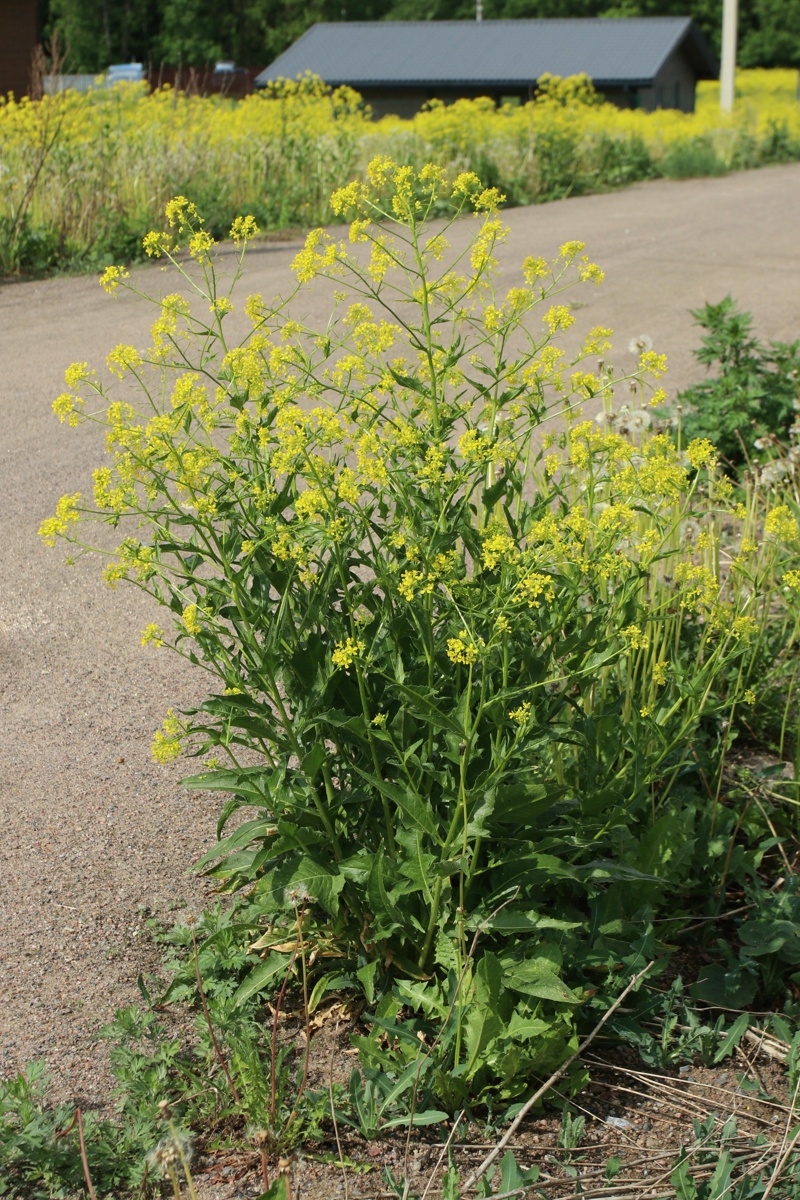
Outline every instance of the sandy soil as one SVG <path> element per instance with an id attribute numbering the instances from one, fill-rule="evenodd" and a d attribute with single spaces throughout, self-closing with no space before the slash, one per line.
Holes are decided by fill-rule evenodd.
<path id="1" fill-rule="evenodd" d="M 84 489 L 103 455 L 93 428 L 61 428 L 49 409 L 69 361 L 100 363 L 116 342 L 146 344 L 151 311 L 127 296 L 111 301 L 90 277 L 0 286 L 0 562 L 5 583 L 0 594 L 0 997 L 0 1074 L 9 1075 L 34 1056 L 47 1059 L 59 1097 L 74 1095 L 87 1105 L 107 1096 L 106 1048 L 93 1037 L 118 1006 L 137 1000 L 136 975 L 150 960 L 144 919 L 203 906 L 203 887 L 188 873 L 193 859 L 213 839 L 215 801 L 179 789 L 180 765 L 158 766 L 149 761 L 149 740 L 168 706 L 183 706 L 202 696 L 203 681 L 176 660 L 141 649 L 137 632 L 155 616 L 150 602 L 131 589 L 105 590 L 96 561 L 65 568 L 62 553 L 39 545 L 36 530 L 62 493 Z M 608 274 L 605 286 L 583 292 L 580 325 L 609 324 L 617 331 L 616 358 L 626 365 L 629 339 L 645 331 L 670 358 L 672 391 L 698 377 L 690 351 L 698 343 L 688 310 L 730 293 L 755 316 L 758 334 L 783 340 L 800 336 L 800 165 L 791 165 L 718 179 L 648 183 L 617 194 L 575 199 L 507 213 L 512 232 L 502 253 L 503 269 L 511 284 L 514 266 L 527 253 L 550 255 L 565 239 L 582 238 Z M 294 244 L 257 246 L 250 258 L 243 289 L 272 295 L 288 288 Z M 175 290 L 155 265 L 135 273 L 150 290 Z M 324 299 L 305 298 L 306 316 L 325 321 Z"/>

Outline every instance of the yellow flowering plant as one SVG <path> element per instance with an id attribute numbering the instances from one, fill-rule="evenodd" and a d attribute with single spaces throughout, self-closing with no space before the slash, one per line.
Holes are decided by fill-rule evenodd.
<path id="1" fill-rule="evenodd" d="M 125 383 L 124 399 L 85 363 L 70 367 L 56 413 L 103 429 L 109 460 L 94 473 L 94 497 L 66 496 L 42 527 L 43 538 L 89 552 L 91 520 L 128 530 L 104 568 L 110 587 L 124 580 L 156 596 L 166 616 L 140 634 L 148 654 L 171 649 L 206 668 L 216 686 L 198 710 L 168 716 L 153 745 L 158 759 L 213 753 L 224 765 L 193 774 L 186 783 L 227 794 L 216 843 L 200 861 L 222 891 L 241 892 L 269 927 L 305 904 L 304 937 L 328 947 L 316 962 L 318 993 L 351 982 L 388 1018 L 402 1006 L 451 1012 L 455 1037 L 441 1043 L 437 1088 L 449 1105 L 478 1098 L 489 1085 L 511 1098 L 575 1047 L 576 1015 L 590 1000 L 585 971 L 608 972 L 653 947 L 652 919 L 660 894 L 692 872 L 697 813 L 676 800 L 701 721 L 728 716 L 746 687 L 746 661 L 759 613 L 759 564 L 776 551 L 771 541 L 739 570 L 722 569 L 721 529 L 745 529 L 709 443 L 690 444 L 685 454 L 648 428 L 646 399 L 665 364 L 646 349 L 631 380 L 642 402 L 624 433 L 614 425 L 613 400 L 621 381 L 606 362 L 610 330 L 596 326 L 573 355 L 560 344 L 576 317 L 563 292 L 603 279 L 580 241 L 566 242 L 554 262 L 526 257 L 509 292 L 498 291 L 496 250 L 507 232 L 497 212 L 503 197 L 470 172 L 448 178 L 433 164 L 417 170 L 379 156 L 361 181 L 333 193 L 330 207 L 350 224 L 348 243 L 314 229 L 293 262 L 299 290 L 332 280 L 335 308 L 324 330 L 308 328 L 292 316 L 296 300 L 240 299 L 218 273 L 200 213 L 182 196 L 167 206 L 168 228 L 146 239 L 187 287 L 155 300 L 150 348 L 116 347 L 108 365 Z M 247 956 L 239 996 L 267 987 L 288 956 Z M 448 245 L 455 221 L 472 221 L 474 233 L 461 253 Z M 102 276 L 107 290 L 137 290 L 133 279 L 114 266 Z M 241 260 L 256 226 L 245 218 L 232 228 Z M 249 330 L 233 337 L 232 312 L 243 307 Z M 231 815 L 245 807 L 255 814 L 229 833 Z M 771 523 L 782 536 L 789 517 L 779 511 Z M 685 535 L 692 521 L 702 527 L 702 542 Z M 601 409 L 596 421 L 581 412 L 588 401 Z M 259 950 L 282 941 L 266 932 Z M 333 945 L 337 971 L 324 974 Z"/>
<path id="2" fill-rule="evenodd" d="M 720 115 L 717 83 L 699 83 L 697 112 L 623 110 L 601 100 L 585 76 L 541 78 L 538 98 L 525 104 L 497 106 L 491 97 L 431 103 L 408 120 L 389 115 L 375 122 L 360 97 L 348 87 L 332 90 L 313 77 L 279 81 L 237 102 L 164 87 L 150 93 L 143 86 L 124 83 L 80 93 L 70 89 L 35 100 L 0 96 L 0 268 L 5 271 L 43 272 L 57 267 L 139 256 L 164 234 L 159 229 L 142 248 L 142 237 L 176 192 L 192 196 L 214 237 L 227 230 L 237 212 L 251 211 L 262 228 L 304 227 L 330 220 L 329 195 L 356 174 L 365 179 L 368 161 L 385 154 L 421 169 L 431 158 L 454 173 L 468 168 L 490 173 L 511 204 L 529 203 L 622 186 L 640 179 L 711 174 L 800 158 L 800 123 L 796 70 L 748 70 L 737 74 L 737 102 L 733 115 Z"/>

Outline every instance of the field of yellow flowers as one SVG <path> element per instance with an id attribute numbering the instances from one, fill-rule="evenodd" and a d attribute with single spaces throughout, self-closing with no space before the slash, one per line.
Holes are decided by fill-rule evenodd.
<path id="1" fill-rule="evenodd" d="M 741 71 L 735 115 L 720 116 L 717 84 L 700 84 L 697 113 L 623 111 L 600 102 L 584 79 L 549 80 L 531 104 L 497 109 L 490 99 L 464 100 L 448 106 L 436 103 L 410 120 L 388 117 L 373 122 L 357 94 L 345 88 L 332 92 L 313 78 L 287 83 L 239 102 L 187 95 L 166 88 L 149 95 L 136 84 L 98 89 L 84 96 L 68 91 L 36 101 L 0 99 L 0 272 L 39 271 L 139 256 L 143 234 L 156 223 L 168 197 L 185 193 L 201 206 L 213 231 L 222 232 L 239 212 L 251 212 L 263 228 L 303 227 L 328 221 L 330 192 L 364 173 L 367 162 L 381 153 L 416 166 L 433 159 L 450 173 L 471 169 L 502 191 L 513 205 L 618 187 L 637 180 L 661 176 L 683 178 L 800 159 L 800 116 L 796 70 Z"/>

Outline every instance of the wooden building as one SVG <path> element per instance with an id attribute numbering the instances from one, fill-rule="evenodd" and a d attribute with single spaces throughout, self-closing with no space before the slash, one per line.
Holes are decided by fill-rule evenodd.
<path id="1" fill-rule="evenodd" d="M 700 31 L 689 17 L 645 17 L 429 21 L 387 21 L 320 23 L 314 25 L 255 79 L 258 87 L 280 78 L 293 79 L 308 71 L 332 86 L 348 85 L 359 91 L 378 117 L 388 112 L 408 117 L 433 97 L 447 102 L 463 97 L 489 96 L 498 101 L 526 101 L 535 94 L 538 77 L 547 74 L 564 77 L 585 73 L 604 97 L 620 107 L 673 108 L 690 113 L 694 109 L 697 80 L 717 78 L 717 63 Z"/>

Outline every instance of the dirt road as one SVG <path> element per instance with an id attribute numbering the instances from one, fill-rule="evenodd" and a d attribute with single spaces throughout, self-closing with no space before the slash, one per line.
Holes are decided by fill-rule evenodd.
<path id="1" fill-rule="evenodd" d="M 116 342 L 146 345 L 151 312 L 125 295 L 112 302 L 90 277 L 0 287 L 0 560 L 2 571 L 0 618 L 0 1074 L 9 1075 L 34 1056 L 47 1059 L 60 1094 L 98 1102 L 107 1086 L 104 1047 L 96 1047 L 92 1036 L 119 1006 L 136 1000 L 136 974 L 147 961 L 145 918 L 202 906 L 203 888 L 186 874 L 194 857 L 214 838 L 214 802 L 179 790 L 180 764 L 157 766 L 149 760 L 149 742 L 167 707 L 184 705 L 201 696 L 202 682 L 167 655 L 141 649 L 137 633 L 155 616 L 151 603 L 132 590 L 108 591 L 99 580 L 99 564 L 87 560 L 68 570 L 61 551 L 39 546 L 35 531 L 61 494 L 84 489 L 103 452 L 93 428 L 65 429 L 50 412 L 51 401 L 63 388 L 63 368 L 74 360 L 100 364 Z M 503 250 L 503 269 L 512 283 L 514 267 L 526 253 L 551 255 L 562 241 L 580 237 L 607 272 L 606 284 L 580 295 L 582 328 L 601 323 L 615 328 L 615 358 L 630 366 L 626 347 L 631 337 L 646 332 L 669 357 L 671 391 L 697 378 L 690 351 L 698 342 L 687 310 L 730 293 L 755 315 L 758 334 L 783 340 L 800 337 L 800 164 L 710 180 L 648 183 L 623 192 L 510 211 L 511 236 Z M 242 289 L 273 295 L 288 288 L 293 245 L 256 247 Z M 137 272 L 149 289 L 175 290 L 155 266 Z M 307 316 L 325 320 L 321 302 L 307 299 Z"/>

